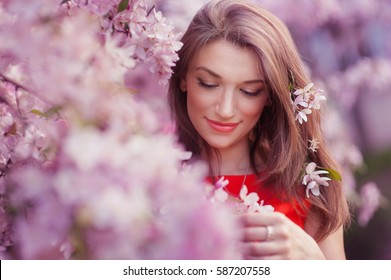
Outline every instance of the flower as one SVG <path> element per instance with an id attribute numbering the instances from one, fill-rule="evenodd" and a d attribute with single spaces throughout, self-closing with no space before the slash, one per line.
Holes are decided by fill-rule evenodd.
<path id="1" fill-rule="evenodd" d="M 246 206 L 250 206 L 250 208 L 253 204 L 258 202 L 259 198 L 258 194 L 253 192 L 249 194 L 248 195 L 248 190 L 246 185 L 243 185 L 240 191 L 240 193 L 239 195 L 243 202 Z"/>
<path id="2" fill-rule="evenodd" d="M 320 109 L 320 102 L 326 100 L 326 97 L 321 94 L 323 91 L 314 88 L 314 83 L 310 83 L 303 88 L 296 89 L 293 93 L 294 99 L 292 102 L 295 112 L 297 112 L 296 116 L 296 120 L 298 120 L 300 124 L 308 120 L 306 115 L 312 114 L 312 109 L 316 110 Z"/>
<path id="3" fill-rule="evenodd" d="M 328 181 L 332 179 L 326 177 L 322 177 L 319 175 L 324 174 L 329 174 L 329 172 L 325 170 L 317 170 L 316 172 L 316 163 L 312 162 L 307 165 L 306 169 L 306 174 L 303 178 L 302 184 L 306 186 L 307 187 L 306 192 L 306 196 L 309 197 L 309 190 L 314 196 L 319 196 L 320 194 L 319 185 L 325 186 L 329 186 Z"/>
<path id="4" fill-rule="evenodd" d="M 240 208 L 249 208 L 246 210 L 250 213 L 266 211 L 270 212 L 274 211 L 274 208 L 270 205 L 262 205 L 264 204 L 264 200 L 262 200 L 261 203 L 257 203 L 260 199 L 257 193 L 253 192 L 249 193 L 246 185 L 243 185 L 241 189 L 239 194 L 240 198 L 243 202 L 242 203 L 242 207 Z M 243 207 L 243 203 L 245 207 Z"/>
<path id="5" fill-rule="evenodd" d="M 215 184 L 215 188 L 218 189 L 219 189 L 223 188 L 229 184 L 229 180 L 224 178 L 224 176 L 222 176 Z"/>
<path id="6" fill-rule="evenodd" d="M 208 194 L 212 193 L 212 195 L 209 195 L 210 199 L 212 202 L 216 200 L 217 201 L 223 203 L 227 200 L 229 196 L 227 192 L 223 188 L 229 184 L 229 180 L 224 178 L 224 176 L 223 176 L 219 178 L 219 179 L 214 185 L 214 186 L 207 185 L 206 188 L 207 195 Z"/>
<path id="7" fill-rule="evenodd" d="M 315 153 L 319 147 L 319 143 L 321 142 L 317 141 L 317 139 L 313 138 L 315 139 L 308 140 L 310 143 L 309 150 Z"/>
<path id="8" fill-rule="evenodd" d="M 249 213 L 260 212 L 265 211 L 270 212 L 274 211 L 274 207 L 270 205 L 264 205 L 264 200 L 258 202 L 260 199 L 259 195 L 255 192 L 248 193 L 248 188 L 244 184 L 240 190 L 239 197 L 233 196 L 228 192 L 224 189 L 229 183 L 229 180 L 222 176 L 213 186 L 210 184 L 206 185 L 205 191 L 210 202 L 215 203 L 213 202 L 217 201 L 221 203 L 229 209 L 231 209 L 236 213 Z"/>

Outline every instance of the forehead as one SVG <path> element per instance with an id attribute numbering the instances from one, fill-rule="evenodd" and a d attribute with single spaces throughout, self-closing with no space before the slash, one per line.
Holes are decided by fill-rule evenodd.
<path id="1" fill-rule="evenodd" d="M 200 68 L 207 68 L 225 79 L 245 80 L 258 79 L 264 78 L 261 68 L 259 65 L 259 59 L 256 55 L 253 50 L 248 47 L 244 47 L 238 46 L 228 41 L 222 39 L 208 44 L 199 49 L 191 61 L 189 67 L 189 71 L 196 71 Z"/>

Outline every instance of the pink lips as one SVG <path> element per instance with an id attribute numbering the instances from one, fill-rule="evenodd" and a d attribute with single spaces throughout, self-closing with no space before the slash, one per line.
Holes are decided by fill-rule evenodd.
<path id="1" fill-rule="evenodd" d="M 207 121 L 210 126 L 215 130 L 219 132 L 223 132 L 227 133 L 232 131 L 236 128 L 239 123 L 223 123 L 215 121 L 209 120 L 211 119 L 206 118 Z"/>

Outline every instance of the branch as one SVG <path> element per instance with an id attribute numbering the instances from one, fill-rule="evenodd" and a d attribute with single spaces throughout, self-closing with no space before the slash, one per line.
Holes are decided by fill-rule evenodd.
<path id="1" fill-rule="evenodd" d="M 15 86 L 15 91 L 17 91 L 19 89 L 24 90 L 24 91 L 29 93 L 48 104 L 50 104 L 51 103 L 38 94 L 33 90 L 21 84 L 6 76 L 0 72 L 0 81 L 11 84 Z"/>

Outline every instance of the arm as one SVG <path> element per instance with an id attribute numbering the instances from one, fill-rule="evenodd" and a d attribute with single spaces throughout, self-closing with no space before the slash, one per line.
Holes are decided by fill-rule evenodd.
<path id="1" fill-rule="evenodd" d="M 343 228 L 342 226 L 323 240 L 317 243 L 319 247 L 323 253 L 326 259 L 336 259 L 334 260 L 342 259 L 346 259 L 344 248 L 343 233 Z M 305 226 L 305 230 L 309 235 L 313 236 L 317 228 L 317 221 L 312 218 L 308 217 Z"/>
<path id="2" fill-rule="evenodd" d="M 345 256 L 343 246 L 342 229 L 339 229 L 322 241 L 318 243 L 310 236 L 315 232 L 316 226 L 316 221 L 309 219 L 306 223 L 304 230 L 298 226 L 283 214 L 275 212 L 271 213 L 265 212 L 260 213 L 246 214 L 241 217 L 241 221 L 243 226 L 242 233 L 242 242 L 240 246 L 241 253 L 245 259 L 335 259 L 343 259 Z M 269 238 L 267 238 L 267 226 L 269 226 Z"/>

